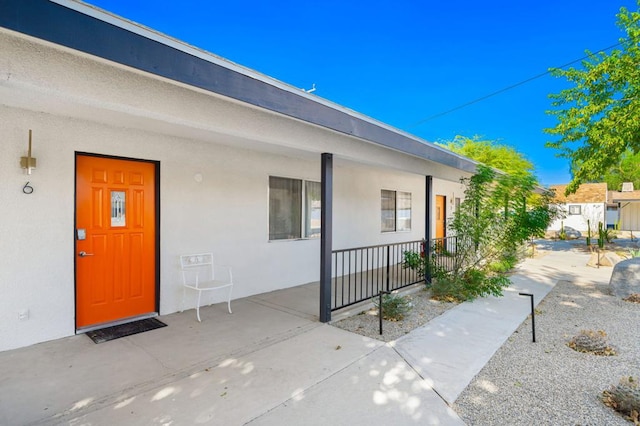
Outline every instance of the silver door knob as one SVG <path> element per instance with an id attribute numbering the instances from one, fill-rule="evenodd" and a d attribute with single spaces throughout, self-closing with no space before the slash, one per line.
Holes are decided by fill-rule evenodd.
<path id="1" fill-rule="evenodd" d="M 80 251 L 78 254 L 79 257 L 93 256 L 95 254 L 89 253 L 84 252 L 86 251 Z"/>

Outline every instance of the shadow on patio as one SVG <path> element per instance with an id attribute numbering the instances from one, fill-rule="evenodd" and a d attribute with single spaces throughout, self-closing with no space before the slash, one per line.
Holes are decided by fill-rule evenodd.
<path id="1" fill-rule="evenodd" d="M 93 343 L 89 337 L 81 334 L 0 353 L 0 424 L 26 424 L 58 422 L 85 411 L 93 411 L 112 404 L 126 404 L 127 398 L 225 364 L 232 365 L 239 358 L 323 326 L 318 320 L 319 289 L 316 283 L 239 299 L 232 301 L 233 314 L 228 314 L 224 303 L 201 308 L 202 323 L 198 323 L 193 309 L 159 317 L 167 327 L 99 344 Z"/>

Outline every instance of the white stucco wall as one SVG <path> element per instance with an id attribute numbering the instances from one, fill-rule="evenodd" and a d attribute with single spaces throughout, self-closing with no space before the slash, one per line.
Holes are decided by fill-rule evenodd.
<path id="1" fill-rule="evenodd" d="M 160 165 L 161 236 L 160 255 L 160 314 L 178 311 L 182 297 L 176 258 L 181 253 L 212 251 L 218 262 L 234 266 L 235 298 L 311 282 L 319 279 L 319 240 L 268 242 L 268 177 L 272 175 L 320 181 L 320 153 L 334 152 L 334 249 L 421 239 L 424 235 L 425 175 L 439 176 L 434 182 L 434 194 L 447 194 L 448 200 L 458 191 L 460 171 L 404 155 L 344 135 L 158 79 L 0 30 L 3 54 L 0 58 L 0 125 L 3 131 L 0 149 L 0 201 L 3 206 L 0 223 L 0 256 L 3 260 L 0 277 L 0 351 L 75 334 L 74 278 L 75 152 L 82 152 L 158 161 Z M 380 189 L 393 189 L 412 192 L 412 228 L 410 232 L 380 233 Z M 19 166 L 20 157 L 26 155 L 28 130 L 33 129 L 33 156 L 37 158 L 37 167 L 29 177 Z M 29 196 L 21 191 L 28 180 L 35 190 Z M 19 320 L 19 311 L 29 310 L 29 319 Z"/>
<path id="2" fill-rule="evenodd" d="M 551 231 L 559 231 L 562 225 L 570 227 L 582 232 L 586 232 L 588 228 L 588 219 L 590 223 L 591 230 L 597 233 L 598 227 L 598 223 L 602 222 L 605 227 L 605 203 L 569 203 L 557 205 L 561 215 L 547 228 Z M 580 206 L 581 214 L 568 214 L 568 207 L 571 205 L 576 205 Z"/>

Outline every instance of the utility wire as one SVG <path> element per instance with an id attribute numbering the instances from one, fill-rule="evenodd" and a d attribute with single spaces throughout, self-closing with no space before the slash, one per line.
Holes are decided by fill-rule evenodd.
<path id="1" fill-rule="evenodd" d="M 537 79 L 547 75 L 551 73 L 553 69 L 560 69 L 564 68 L 611 49 L 622 44 L 622 42 L 618 42 L 618 43 L 592 53 L 590 53 L 580 58 L 567 63 L 559 67 L 552 68 L 544 72 L 519 82 L 478 98 L 437 114 L 428 117 L 415 123 L 409 127 L 413 128 L 432 120 L 443 116 L 480 102 L 497 95 L 513 89 Z"/>

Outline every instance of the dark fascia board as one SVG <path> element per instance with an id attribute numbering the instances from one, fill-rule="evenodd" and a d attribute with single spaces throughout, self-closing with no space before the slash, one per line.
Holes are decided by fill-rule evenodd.
<path id="1" fill-rule="evenodd" d="M 116 24 L 48 0 L 0 0 L 0 26 L 18 32 L 172 80 L 221 95 L 365 140 L 401 152 L 472 173 L 476 171 L 476 162 L 363 116 L 358 116 L 341 107 L 325 101 L 321 102 L 291 90 L 287 90 L 274 79 L 272 85 L 267 77 L 259 79 L 247 72 L 242 72 L 239 67 L 224 66 L 219 59 L 214 61 L 168 44 L 164 42 L 124 28 L 130 22 L 113 17 L 123 25 Z M 75 3 L 80 6 L 91 7 L 81 3 Z"/>

